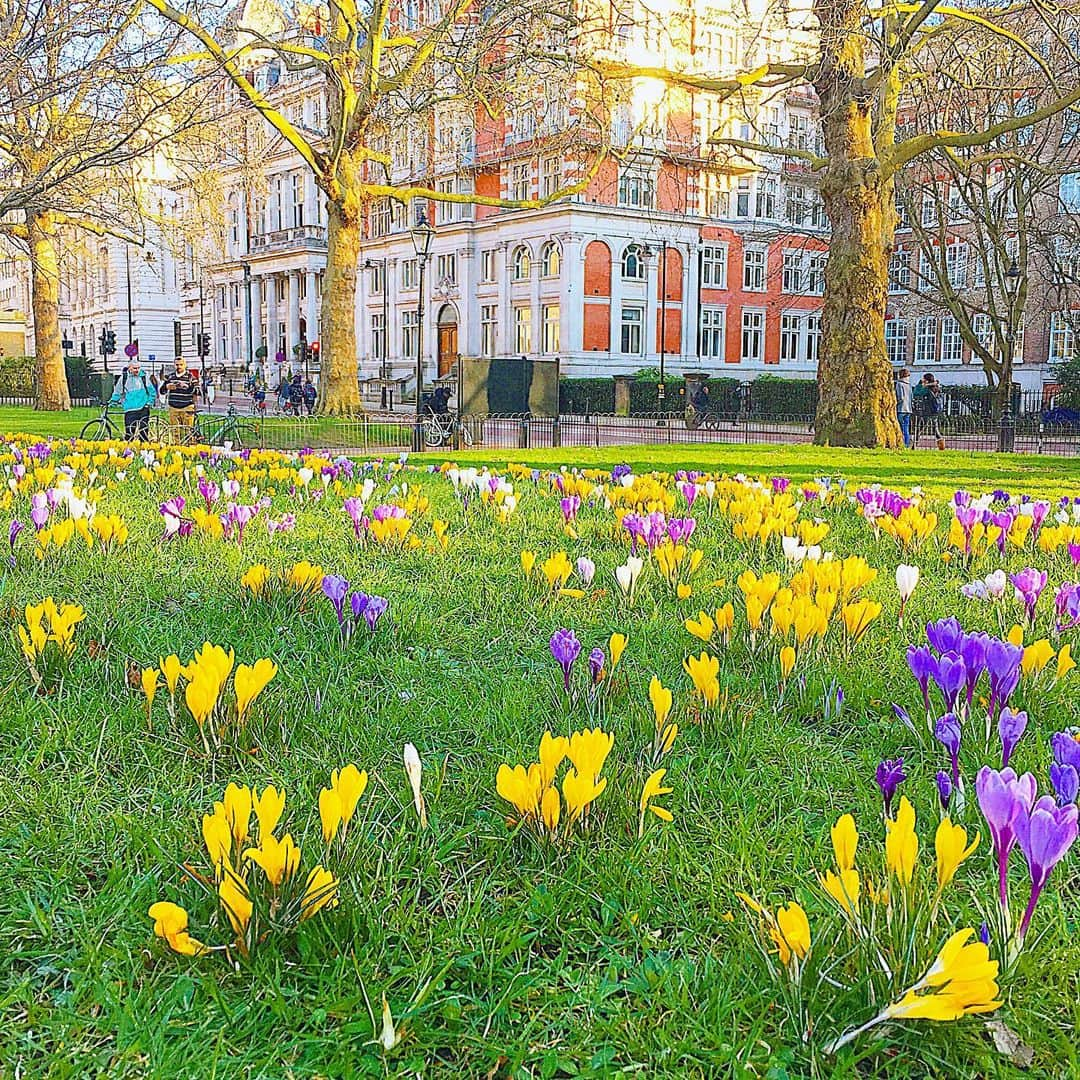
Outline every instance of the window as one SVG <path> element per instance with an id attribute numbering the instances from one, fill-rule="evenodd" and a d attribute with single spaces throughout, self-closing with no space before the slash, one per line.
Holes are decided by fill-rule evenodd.
<path id="1" fill-rule="evenodd" d="M 906 320 L 900 319 L 890 319 L 885 322 L 885 341 L 886 351 L 890 362 L 895 366 L 902 366 L 907 363 L 908 343 L 908 325 Z"/>
<path id="2" fill-rule="evenodd" d="M 562 160 L 558 157 L 548 157 L 543 159 L 542 166 L 541 191 L 542 196 L 546 198 L 554 196 L 562 187 Z"/>
<path id="3" fill-rule="evenodd" d="M 415 358 L 419 344 L 419 328 L 418 313 L 414 310 L 402 311 L 402 355 L 407 358 Z"/>
<path id="4" fill-rule="evenodd" d="M 524 246 L 519 246 L 514 252 L 512 262 L 512 278 L 516 281 L 527 280 L 531 272 L 531 256 L 528 248 Z"/>
<path id="5" fill-rule="evenodd" d="M 735 216 L 741 218 L 746 218 L 750 216 L 750 180 L 746 177 L 742 177 L 737 180 L 736 195 L 736 203 Z"/>
<path id="6" fill-rule="evenodd" d="M 798 361 L 801 357 L 802 318 L 798 314 L 781 314 L 780 353 L 780 361 L 793 362 Z"/>
<path id="7" fill-rule="evenodd" d="M 778 184 L 776 179 L 772 177 L 759 177 L 756 195 L 756 217 L 761 218 L 773 219 L 777 217 L 778 191 Z"/>
<path id="8" fill-rule="evenodd" d="M 925 316 L 919 318 L 916 323 L 916 329 L 914 361 L 916 365 L 937 362 L 937 319 L 933 316 Z"/>
<path id="9" fill-rule="evenodd" d="M 908 206 L 904 191 L 897 190 L 894 203 L 897 221 L 896 226 L 897 230 L 902 229 L 910 228 L 910 221 L 908 211 Z"/>
<path id="10" fill-rule="evenodd" d="M 721 188 L 719 177 L 712 172 L 704 174 L 701 178 L 700 187 L 702 198 L 701 212 L 703 216 L 711 218 L 723 218 L 728 216 L 729 208 L 729 192 Z"/>
<path id="11" fill-rule="evenodd" d="M 239 244 L 240 234 L 239 196 L 234 192 L 229 197 L 227 215 L 227 220 L 229 232 L 229 239 L 234 248 Z"/>
<path id="12" fill-rule="evenodd" d="M 436 224 L 445 224 L 455 221 L 455 211 L 459 208 L 456 203 L 445 201 L 437 201 L 435 209 L 436 217 Z M 442 194 L 456 194 L 456 183 L 454 178 L 440 180 L 436 181 L 436 190 Z"/>
<path id="13" fill-rule="evenodd" d="M 292 223 L 294 227 L 300 227 L 304 225 L 304 216 L 305 190 L 306 186 L 305 181 L 306 177 L 303 171 L 293 173 L 292 180 L 292 200 L 293 204 L 292 217 Z"/>
<path id="14" fill-rule="evenodd" d="M 961 242 L 954 242 L 946 246 L 946 272 L 950 286 L 955 289 L 960 289 L 966 287 L 968 252 L 968 244 Z"/>
<path id="15" fill-rule="evenodd" d="M 654 200 L 654 183 L 650 175 L 639 170 L 627 169 L 620 174 L 618 188 L 618 205 L 641 208 L 652 208 Z"/>
<path id="16" fill-rule="evenodd" d="M 542 309 L 543 324 L 542 329 L 542 350 L 544 354 L 554 354 L 559 352 L 560 346 L 560 306 L 556 304 L 545 304 Z"/>
<path id="17" fill-rule="evenodd" d="M 977 342 L 986 350 L 992 354 L 994 350 L 992 322 L 990 315 L 986 313 L 976 313 L 971 320 L 972 332 Z"/>
<path id="18" fill-rule="evenodd" d="M 1060 199 L 1064 209 L 1068 211 L 1080 211 L 1080 173 L 1067 173 L 1061 177 L 1059 188 Z"/>
<path id="19" fill-rule="evenodd" d="M 890 256 L 888 272 L 889 276 L 888 292 L 893 293 L 902 293 L 910 287 L 911 279 L 910 250 L 902 249 L 896 249 Z"/>
<path id="20" fill-rule="evenodd" d="M 803 253 L 799 251 L 783 251 L 782 291 L 786 293 L 799 294 L 802 290 L 802 283 Z"/>
<path id="21" fill-rule="evenodd" d="M 456 268 L 457 266 L 455 254 L 442 254 L 437 257 L 436 270 L 438 282 L 452 285 L 457 284 L 457 277 Z"/>
<path id="22" fill-rule="evenodd" d="M 820 353 L 821 331 L 821 314 L 815 312 L 807 315 L 805 321 L 806 333 L 805 361 L 816 366 Z"/>
<path id="23" fill-rule="evenodd" d="M 1080 138 L 1080 110 L 1074 107 L 1070 109 L 1064 114 L 1061 141 L 1064 144 L 1070 144 Z"/>
<path id="24" fill-rule="evenodd" d="M 382 294 L 385 289 L 385 280 L 386 264 L 382 261 L 373 263 L 370 269 L 371 281 L 371 288 L 370 290 L 372 294 Z"/>
<path id="25" fill-rule="evenodd" d="M 754 311 L 742 311 L 741 362 L 762 362 L 764 358 L 764 338 L 765 316 L 764 312 Z"/>
<path id="26" fill-rule="evenodd" d="M 404 290 L 410 290 L 416 288 L 418 283 L 418 260 L 414 258 L 402 260 L 401 267 L 401 285 Z"/>
<path id="27" fill-rule="evenodd" d="M 937 222 L 937 204 L 935 194 L 931 191 L 925 191 L 922 196 L 921 213 L 921 222 L 923 226 L 934 226 Z"/>
<path id="28" fill-rule="evenodd" d="M 950 222 L 956 222 L 962 220 L 964 213 L 964 206 L 963 191 L 959 181 L 955 180 L 949 185 L 948 192 L 948 217 Z"/>
<path id="29" fill-rule="evenodd" d="M 531 170 L 529 161 L 512 165 L 512 183 L 511 198 L 516 201 L 525 201 L 529 199 L 531 194 Z"/>
<path id="30" fill-rule="evenodd" d="M 702 285 L 706 287 L 721 289 L 727 289 L 727 247 L 723 245 L 708 245 L 701 248 L 701 263 Z"/>
<path id="31" fill-rule="evenodd" d="M 98 253 L 98 287 L 103 301 L 108 301 L 110 288 L 109 281 L 109 250 L 107 245 L 100 245 Z"/>
<path id="32" fill-rule="evenodd" d="M 749 291 L 765 291 L 766 283 L 766 249 L 757 247 L 747 247 L 744 251 L 744 262 L 743 289 Z"/>
<path id="33" fill-rule="evenodd" d="M 620 333 L 620 351 L 625 354 L 641 355 L 643 351 L 643 341 L 644 309 L 639 306 L 624 306 L 621 310 Z"/>
<path id="34" fill-rule="evenodd" d="M 371 314 L 371 331 L 372 353 L 373 357 L 381 361 L 386 361 L 386 335 L 385 318 L 383 313 Z"/>
<path id="35" fill-rule="evenodd" d="M 530 306 L 514 307 L 515 348 L 516 352 L 524 355 L 532 352 L 532 311 Z"/>
<path id="36" fill-rule="evenodd" d="M 1054 238 L 1053 253 L 1053 280 L 1059 284 L 1077 283 L 1080 279 L 1080 248 L 1077 244 L 1075 238 L 1059 234 Z"/>
<path id="37" fill-rule="evenodd" d="M 725 309 L 717 307 L 701 307 L 700 339 L 699 352 L 703 358 L 722 361 L 725 356 Z"/>
<path id="38" fill-rule="evenodd" d="M 928 249 L 925 248 L 920 251 L 919 266 L 919 275 L 918 288 L 925 290 L 933 286 L 935 279 L 935 268 L 934 257 Z"/>
<path id="39" fill-rule="evenodd" d="M 1049 349 L 1049 363 L 1054 364 L 1062 364 L 1073 358 L 1076 351 L 1076 341 L 1072 321 L 1072 313 L 1054 312 L 1051 317 Z"/>
<path id="40" fill-rule="evenodd" d="M 811 217 L 811 202 L 806 187 L 802 185 L 786 185 L 785 208 L 787 222 L 797 226 L 804 225 Z"/>
<path id="41" fill-rule="evenodd" d="M 792 113 L 788 117 L 789 129 L 788 145 L 793 148 L 801 150 L 809 150 L 811 146 L 811 124 L 810 117 L 802 114 Z"/>
<path id="42" fill-rule="evenodd" d="M 946 316 L 942 318 L 941 333 L 941 360 L 945 363 L 958 364 L 962 362 L 963 344 L 959 324 L 953 316 Z"/>
<path id="43" fill-rule="evenodd" d="M 495 270 L 496 262 L 496 253 L 494 249 L 486 249 L 481 252 L 481 281 L 486 282 L 493 282 L 496 278 Z"/>
<path id="44" fill-rule="evenodd" d="M 644 253 L 640 245 L 632 244 L 625 249 L 622 259 L 622 278 L 633 280 L 645 280 L 645 262 Z"/>
<path id="45" fill-rule="evenodd" d="M 558 245 L 553 242 L 548 242 L 541 251 L 541 276 L 547 278 L 554 278 L 559 276 L 560 270 L 560 251 Z"/>
<path id="46" fill-rule="evenodd" d="M 381 199 L 373 203 L 370 214 L 370 229 L 372 238 L 378 238 L 389 234 L 392 227 L 392 211 L 390 201 L 386 199 Z"/>
<path id="47" fill-rule="evenodd" d="M 497 305 L 482 305 L 481 310 L 481 354 L 486 357 L 495 356 L 497 345 Z"/>

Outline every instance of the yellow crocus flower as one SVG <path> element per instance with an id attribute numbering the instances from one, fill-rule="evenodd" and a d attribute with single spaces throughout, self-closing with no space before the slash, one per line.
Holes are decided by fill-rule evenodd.
<path id="1" fill-rule="evenodd" d="M 266 592 L 269 579 L 269 572 L 266 566 L 260 562 L 251 566 L 244 574 L 241 579 L 241 587 L 249 590 L 254 596 L 263 596 Z"/>
<path id="2" fill-rule="evenodd" d="M 1071 644 L 1064 644 L 1058 653 L 1058 658 L 1056 678 L 1061 679 L 1076 667 L 1076 663 L 1071 656 Z"/>
<path id="3" fill-rule="evenodd" d="M 611 671 L 614 671 L 628 643 L 628 637 L 621 633 L 616 632 L 611 634 L 609 641 L 609 651 L 611 659 Z"/>
<path id="4" fill-rule="evenodd" d="M 185 701 L 199 727 L 203 728 L 212 714 L 217 703 L 218 695 L 218 687 L 205 678 L 196 677 L 185 687 Z"/>
<path id="5" fill-rule="evenodd" d="M 252 790 L 245 785 L 230 783 L 225 790 L 222 804 L 224 813 L 236 842 L 238 848 L 249 838 L 249 826 L 253 803 Z"/>
<path id="6" fill-rule="evenodd" d="M 907 886 L 911 883 L 916 865 L 919 844 L 915 829 L 915 811 L 906 796 L 902 796 L 895 820 L 886 819 L 886 857 L 889 868 L 901 885 Z"/>
<path id="7" fill-rule="evenodd" d="M 300 921 L 305 921 L 323 908 L 337 906 L 338 881 L 333 874 L 320 865 L 316 865 L 308 875 L 305 891 L 301 903 Z"/>
<path id="8" fill-rule="evenodd" d="M 607 757 L 613 747 L 614 735 L 603 732 L 599 726 L 594 729 L 587 729 L 573 732 L 570 738 L 567 754 L 575 770 L 584 778 L 594 781 L 598 778 Z"/>
<path id="9" fill-rule="evenodd" d="M 337 791 L 333 788 L 323 788 L 320 792 L 318 805 L 323 834 L 325 843 L 329 845 L 335 837 L 342 822 L 343 816 L 341 799 Z"/>
<path id="10" fill-rule="evenodd" d="M 702 650 L 700 657 L 691 656 L 684 660 L 684 670 L 690 675 L 695 687 L 703 696 L 707 708 L 713 705 L 719 700 L 719 682 L 718 677 L 719 659 Z"/>
<path id="11" fill-rule="evenodd" d="M 512 768 L 504 763 L 499 766 L 496 776 L 496 790 L 498 795 L 515 807 L 519 814 L 526 818 L 535 816 L 542 788 L 541 777 L 539 767 L 533 775 L 520 764 Z"/>
<path id="12" fill-rule="evenodd" d="M 938 826 L 935 837 L 935 847 L 937 863 L 938 894 L 953 880 L 958 867 L 976 850 L 981 836 L 977 833 L 973 842 L 966 848 L 967 834 L 962 826 L 953 824 L 947 815 Z"/>
<path id="13" fill-rule="evenodd" d="M 540 818 L 549 835 L 555 835 L 560 818 L 561 806 L 560 796 L 556 788 L 548 787 L 544 792 L 540 807 Z"/>
<path id="14" fill-rule="evenodd" d="M 151 906 L 148 912 L 150 918 L 154 920 L 154 934 L 166 941 L 170 948 L 179 955 L 197 956 L 206 951 L 206 946 L 188 934 L 188 914 L 184 908 L 170 902 L 161 901 Z"/>
<path id="15" fill-rule="evenodd" d="M 1021 663 L 1021 669 L 1024 674 L 1034 674 L 1038 676 L 1055 656 L 1055 652 L 1048 640 L 1044 638 L 1039 640 L 1024 648 Z"/>
<path id="16" fill-rule="evenodd" d="M 691 618 L 685 619 L 684 624 L 687 631 L 692 635 L 707 643 L 711 640 L 715 629 L 715 622 L 706 612 L 700 611 L 697 619 Z"/>
<path id="17" fill-rule="evenodd" d="M 555 774 L 559 766 L 566 757 L 569 750 L 569 739 L 564 736 L 554 737 L 549 730 L 546 730 L 539 743 L 539 762 L 542 788 L 546 788 L 553 782 Z"/>
<path id="18" fill-rule="evenodd" d="M 649 688 L 649 696 L 654 711 L 654 715 L 657 731 L 663 731 L 672 707 L 673 697 L 671 690 L 664 687 L 657 677 L 653 675 Z"/>
<path id="19" fill-rule="evenodd" d="M 255 698 L 277 674 L 277 666 L 269 659 L 261 658 L 252 666 L 241 664 L 237 668 L 234 684 L 237 701 L 237 721 L 242 724 L 247 712 Z"/>
<path id="20" fill-rule="evenodd" d="M 331 781 L 331 786 L 337 793 L 341 803 L 342 824 L 346 826 L 351 822 L 360 799 L 366 790 L 368 783 L 368 772 L 359 770 L 354 764 L 348 764 L 339 771 L 333 770 Z"/>
<path id="21" fill-rule="evenodd" d="M 228 863 L 232 848 L 232 833 L 228 821 L 223 813 L 216 810 L 214 814 L 202 816 L 202 836 L 212 865 L 217 872 L 222 865 Z"/>
<path id="22" fill-rule="evenodd" d="M 1024 632 L 1023 627 L 1018 624 L 1014 624 L 1008 632 L 1007 639 L 1014 647 L 1021 647 L 1023 644 L 1023 638 Z"/>
<path id="23" fill-rule="evenodd" d="M 805 912 L 798 903 L 793 902 L 786 907 L 777 908 L 774 925 L 770 931 L 772 937 L 778 948 L 781 963 L 787 965 L 793 956 L 800 960 L 805 958 L 811 948 L 811 937 L 809 924 Z"/>
<path id="24" fill-rule="evenodd" d="M 597 781 L 593 775 L 579 773 L 576 768 L 571 768 L 564 777 L 562 789 L 568 815 L 571 823 L 575 822 L 585 810 L 606 788 L 607 779 L 603 778 Z"/>
<path id="25" fill-rule="evenodd" d="M 839 818 L 831 830 L 831 836 L 834 853 L 838 869 L 843 872 L 853 869 L 859 836 L 852 814 L 845 814 Z"/>
<path id="26" fill-rule="evenodd" d="M 259 794 L 252 792 L 253 807 L 259 826 L 259 839 L 261 844 L 266 836 L 272 834 L 278 823 L 283 812 L 285 800 L 285 790 L 278 791 L 273 785 L 269 785 Z"/>
<path id="27" fill-rule="evenodd" d="M 182 668 L 179 658 L 174 653 L 164 658 L 159 658 L 159 667 L 167 688 L 171 696 L 175 696 L 177 685 Z"/>
<path id="28" fill-rule="evenodd" d="M 779 656 L 782 680 L 786 681 L 790 675 L 795 665 L 796 659 L 796 654 L 795 649 L 789 645 L 782 648 Z"/>
<path id="29" fill-rule="evenodd" d="M 644 783 L 639 802 L 639 811 L 643 818 L 646 811 L 650 811 L 663 821 L 668 822 L 674 820 L 671 812 L 663 807 L 653 804 L 652 800 L 659 798 L 672 792 L 672 788 L 663 786 L 663 780 L 667 769 L 661 768 L 651 773 Z"/>
<path id="30" fill-rule="evenodd" d="M 260 837 L 260 848 L 248 848 L 244 853 L 244 858 L 253 862 L 262 869 L 271 885 L 276 888 L 285 880 L 290 880 L 299 867 L 300 853 L 290 834 L 286 834 L 280 841 L 270 833 Z"/>
<path id="31" fill-rule="evenodd" d="M 152 705 L 158 684 L 158 672 L 157 668 L 148 668 L 142 670 L 141 677 L 141 683 L 143 691 L 146 697 L 146 705 L 148 716 Z"/>
<path id="32" fill-rule="evenodd" d="M 839 875 L 829 871 L 821 878 L 822 886 L 834 900 L 843 912 L 853 917 L 857 917 L 859 912 L 860 879 L 858 871 L 854 869 L 841 870 Z"/>
<path id="33" fill-rule="evenodd" d="M 234 932 L 239 937 L 243 936 L 250 921 L 253 910 L 253 905 L 243 879 L 226 866 L 223 876 L 218 886 L 219 899 Z"/>
<path id="34" fill-rule="evenodd" d="M 520 556 L 522 569 L 524 574 L 527 578 L 531 577 L 535 566 L 536 556 L 534 552 L 527 550 L 522 550 Z"/>

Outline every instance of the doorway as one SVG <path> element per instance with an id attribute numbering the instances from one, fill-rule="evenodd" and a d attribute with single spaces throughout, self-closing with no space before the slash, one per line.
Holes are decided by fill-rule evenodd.
<path id="1" fill-rule="evenodd" d="M 439 312 L 437 325 L 438 335 L 438 378 L 442 378 L 455 373 L 458 356 L 458 315 L 455 307 L 448 303 L 443 305 Z"/>

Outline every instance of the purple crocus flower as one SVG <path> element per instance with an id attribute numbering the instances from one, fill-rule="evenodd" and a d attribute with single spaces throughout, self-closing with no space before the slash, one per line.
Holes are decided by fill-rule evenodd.
<path id="1" fill-rule="evenodd" d="M 774 494 L 783 494 L 788 488 L 790 484 L 790 479 L 785 477 L 771 477 L 771 484 Z"/>
<path id="2" fill-rule="evenodd" d="M 596 647 L 589 653 L 588 662 L 591 679 L 594 684 L 601 680 L 606 660 L 603 649 Z"/>
<path id="3" fill-rule="evenodd" d="M 1070 728 L 1060 732 L 1054 733 L 1051 737 L 1051 749 L 1055 763 L 1071 765 L 1080 772 L 1080 729 Z"/>
<path id="4" fill-rule="evenodd" d="M 989 927 L 986 921 L 982 921 L 979 932 L 979 941 L 986 946 L 989 947 L 991 941 L 991 937 Z"/>
<path id="5" fill-rule="evenodd" d="M 379 620 L 388 609 L 389 603 L 388 599 L 377 595 L 368 595 L 362 614 L 365 621 L 370 631 L 374 631 Z"/>
<path id="6" fill-rule="evenodd" d="M 910 668 L 919 685 L 922 695 L 926 712 L 930 713 L 929 684 L 931 678 L 937 680 L 938 662 L 932 651 L 926 646 L 911 646 L 907 649 L 907 660 Z"/>
<path id="7" fill-rule="evenodd" d="M 694 502 L 698 493 L 698 487 L 693 481 L 686 481 L 678 485 L 680 491 L 686 500 L 688 509 L 692 508 Z"/>
<path id="8" fill-rule="evenodd" d="M 179 534 L 183 535 L 181 529 L 183 521 L 183 511 L 185 504 L 184 496 L 177 496 L 160 504 L 159 510 L 165 520 L 164 538 L 171 538 Z"/>
<path id="9" fill-rule="evenodd" d="M 1055 762 L 1050 765 L 1050 779 L 1060 805 L 1075 803 L 1080 792 L 1080 773 L 1072 764 L 1060 764 Z"/>
<path id="10" fill-rule="evenodd" d="M 965 635 L 960 623 L 955 617 L 951 616 L 926 625 L 926 636 L 932 648 L 940 654 L 947 652 L 959 652 Z"/>
<path id="11" fill-rule="evenodd" d="M 883 797 L 885 814 L 887 817 L 891 816 L 891 802 L 898 787 L 906 778 L 903 768 L 903 758 L 882 760 L 878 765 L 875 774 L 875 778 Z"/>
<path id="12" fill-rule="evenodd" d="M 962 656 L 955 652 L 946 652 L 939 657 L 937 673 L 935 679 L 944 697 L 947 708 L 951 709 L 956 707 L 958 699 L 967 681 L 967 670 Z"/>
<path id="13" fill-rule="evenodd" d="M 1019 816 L 1027 817 L 1035 800 L 1037 785 L 1034 775 L 1027 773 L 1020 777 L 1010 768 L 995 770 L 983 765 L 976 777 L 976 792 L 980 809 L 989 826 L 999 870 L 999 902 L 1004 911 L 1008 911 L 1007 882 L 1007 870 L 1009 855 L 1016 842 L 1016 823 Z"/>
<path id="14" fill-rule="evenodd" d="M 328 574 L 323 576 L 322 585 L 322 590 L 333 606 L 339 622 L 339 627 L 343 625 L 344 619 L 344 604 L 349 588 L 349 582 L 342 577 Z"/>
<path id="15" fill-rule="evenodd" d="M 364 508 L 363 501 L 357 497 L 351 497 L 344 500 L 344 508 L 351 520 L 353 525 L 355 537 L 358 539 L 362 537 L 364 528 L 363 522 L 364 518 Z"/>
<path id="16" fill-rule="evenodd" d="M 1028 721 L 1027 713 L 1023 711 L 1015 711 L 1005 706 L 1001 711 L 998 723 L 998 730 L 1002 745 L 1002 768 L 1007 767 L 1012 754 L 1026 728 Z"/>
<path id="17" fill-rule="evenodd" d="M 951 711 L 940 718 L 935 727 L 935 738 L 949 751 L 952 770 L 951 778 L 954 786 L 959 786 L 960 778 L 958 757 L 962 734 L 960 725 L 955 715 Z"/>
<path id="18" fill-rule="evenodd" d="M 575 520 L 581 504 L 581 500 L 579 495 L 574 494 L 569 496 L 563 496 L 560 500 L 560 506 L 564 519 L 567 524 Z"/>
<path id="19" fill-rule="evenodd" d="M 31 503 L 30 519 L 36 530 L 40 531 L 48 522 L 50 510 L 47 494 L 40 492 L 32 494 Z"/>
<path id="20" fill-rule="evenodd" d="M 1078 810 L 1076 805 L 1068 804 L 1058 807 L 1051 796 L 1044 796 L 1037 801 L 1029 814 L 1018 814 L 1015 824 L 1016 839 L 1027 860 L 1032 885 L 1028 903 L 1018 930 L 1018 942 L 1023 942 L 1040 894 L 1054 867 L 1065 856 L 1078 836 Z"/>
<path id="21" fill-rule="evenodd" d="M 991 638 L 987 648 L 987 668 L 990 690 L 990 697 L 988 715 L 993 716 L 996 710 L 1006 704 L 1019 682 L 1023 649 L 1004 640 Z"/>
<path id="22" fill-rule="evenodd" d="M 205 503 L 207 512 L 211 510 L 214 504 L 220 496 L 220 489 L 216 483 L 204 477 L 200 477 L 198 483 L 198 491 L 203 498 Z"/>
<path id="23" fill-rule="evenodd" d="M 900 704 L 893 702 L 892 707 L 895 717 L 909 729 L 913 734 L 917 734 L 917 731 L 906 708 Z"/>
<path id="24" fill-rule="evenodd" d="M 946 813 L 948 812 L 953 786 L 949 773 L 943 770 L 938 770 L 935 777 L 936 784 L 942 811 Z"/>
<path id="25" fill-rule="evenodd" d="M 1070 542 L 1067 546 L 1070 557 L 1074 565 L 1080 566 L 1080 544 Z"/>
<path id="26" fill-rule="evenodd" d="M 554 658 L 562 668 L 564 677 L 564 689 L 569 693 L 571 669 L 581 650 L 581 644 L 572 630 L 557 629 L 550 639 L 550 648 Z"/>
<path id="27" fill-rule="evenodd" d="M 970 709 L 976 685 L 986 667 L 987 655 L 990 638 L 986 633 L 965 634 L 960 649 L 960 654 L 964 662 L 966 671 L 965 681 L 966 685 L 966 697 L 968 709 Z"/>
<path id="28" fill-rule="evenodd" d="M 1069 582 L 1062 585 L 1057 591 L 1055 597 L 1056 625 L 1058 631 L 1069 629 L 1080 623 L 1080 584 Z"/>
<path id="29" fill-rule="evenodd" d="M 627 513 L 622 520 L 622 526 L 630 534 L 631 540 L 631 553 L 636 554 L 638 539 L 644 540 L 645 536 L 645 523 L 641 516 L 635 513 Z"/>
<path id="30" fill-rule="evenodd" d="M 620 482 L 624 476 L 628 476 L 632 474 L 632 469 L 630 465 L 625 463 L 621 463 L 613 467 L 611 471 L 611 477 L 614 482 Z"/>
<path id="31" fill-rule="evenodd" d="M 24 529 L 23 523 L 17 519 L 13 519 L 10 524 L 9 529 L 9 545 L 13 552 L 16 541 L 19 535 Z"/>
<path id="32" fill-rule="evenodd" d="M 594 578 L 595 572 L 595 563 L 589 558 L 582 556 L 577 559 L 576 564 L 577 573 L 582 580 L 583 584 L 588 588 Z"/>
<path id="33" fill-rule="evenodd" d="M 1024 604 L 1027 617 L 1029 622 L 1034 622 L 1035 609 L 1047 582 L 1048 573 L 1032 568 L 1027 568 L 1017 573 L 1008 576 L 1015 589 L 1017 599 L 1022 600 Z"/>

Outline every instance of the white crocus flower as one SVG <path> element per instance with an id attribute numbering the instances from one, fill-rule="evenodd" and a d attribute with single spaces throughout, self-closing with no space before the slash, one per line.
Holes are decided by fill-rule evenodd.
<path id="1" fill-rule="evenodd" d="M 404 765 L 413 796 L 414 806 L 417 813 L 421 828 L 426 828 L 428 823 L 425 804 L 421 788 L 422 764 L 417 750 L 413 743 L 406 743 L 404 747 L 403 756 Z"/>

